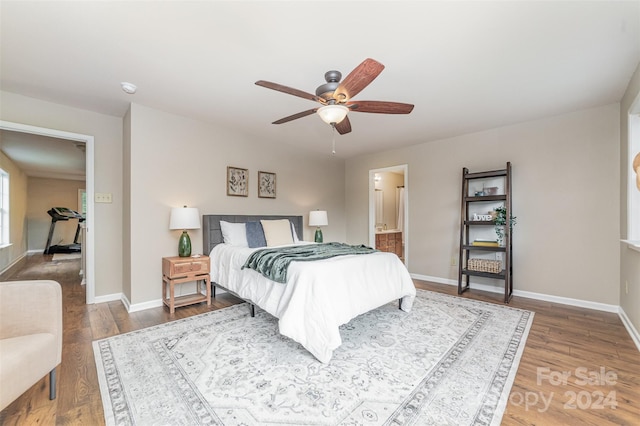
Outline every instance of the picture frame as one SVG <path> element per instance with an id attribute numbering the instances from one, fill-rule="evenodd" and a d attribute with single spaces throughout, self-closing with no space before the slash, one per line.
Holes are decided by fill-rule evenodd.
<path id="1" fill-rule="evenodd" d="M 269 198 L 276 199 L 276 174 L 271 172 L 259 171 L 258 174 L 258 198 Z"/>
<path id="2" fill-rule="evenodd" d="M 249 174 L 248 169 L 240 168 L 231 166 L 227 166 L 227 196 L 237 196 L 248 197 L 249 178 Z"/>

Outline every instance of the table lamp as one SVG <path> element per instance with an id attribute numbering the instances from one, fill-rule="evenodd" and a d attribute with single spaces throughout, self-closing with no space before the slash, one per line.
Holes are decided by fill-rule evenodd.
<path id="1" fill-rule="evenodd" d="M 191 256 L 191 241 L 187 231 L 189 229 L 199 229 L 200 227 L 199 212 L 197 208 L 188 208 L 185 206 L 181 208 L 172 208 L 170 218 L 170 230 L 182 229 L 183 231 L 179 239 L 178 251 L 179 257 L 186 257 Z"/>
<path id="2" fill-rule="evenodd" d="M 327 226 L 328 222 L 327 211 L 316 210 L 309 213 L 309 226 L 315 226 L 317 227 L 314 240 L 317 243 L 323 243 L 323 238 L 322 232 L 319 226 Z"/>

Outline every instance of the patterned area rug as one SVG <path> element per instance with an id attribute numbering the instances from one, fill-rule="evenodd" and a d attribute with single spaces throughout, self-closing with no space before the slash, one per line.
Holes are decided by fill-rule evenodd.
<path id="1" fill-rule="evenodd" d="M 98 341 L 93 343 L 107 425 L 381 425 L 394 424 L 443 425 L 500 424 L 533 317 L 533 312 L 419 290 L 411 313 L 398 310 L 397 304 L 389 304 L 356 318 L 341 328 L 342 346 L 335 350 L 331 363 L 322 364 L 297 343 L 278 334 L 277 319 L 259 310 L 254 318 L 249 317 L 246 303 Z"/>

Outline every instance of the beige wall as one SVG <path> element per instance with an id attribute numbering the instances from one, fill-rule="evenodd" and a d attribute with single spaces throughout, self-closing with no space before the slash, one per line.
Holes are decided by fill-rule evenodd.
<path id="1" fill-rule="evenodd" d="M 95 154 L 94 171 L 95 179 L 94 186 L 96 192 L 112 193 L 113 202 L 108 204 L 95 204 L 94 213 L 95 224 L 93 229 L 95 241 L 95 297 L 121 292 L 122 256 L 122 118 L 105 115 L 48 102 L 7 92 L 0 92 L 2 99 L 0 103 L 0 119 L 5 121 L 94 136 Z"/>
<path id="2" fill-rule="evenodd" d="M 620 275 L 620 306 L 633 325 L 636 330 L 640 330 L 640 252 L 628 248 L 627 244 L 621 244 L 620 253 L 621 258 Z M 628 169 L 631 160 L 628 154 L 628 112 L 636 97 L 640 95 L 640 65 L 636 70 L 629 84 L 621 103 L 620 126 L 620 168 L 621 184 L 620 188 L 621 202 L 620 207 L 621 239 L 627 239 L 627 201 Z M 628 294 L 626 289 L 628 282 Z"/>
<path id="3" fill-rule="evenodd" d="M 26 221 L 27 199 L 26 195 L 27 191 L 27 177 L 21 169 L 0 151 L 0 167 L 9 174 L 10 210 L 10 215 L 9 219 L 10 223 L 9 236 L 11 245 L 6 247 L 0 248 L 0 272 L 3 271 L 13 263 L 21 258 L 27 252 L 27 225 Z"/>
<path id="4" fill-rule="evenodd" d="M 37 178 L 32 177 L 28 178 L 27 198 L 28 250 L 35 250 L 44 251 L 51 223 L 51 218 L 46 212 L 53 207 L 65 207 L 79 211 L 78 200 L 78 189 L 85 189 L 85 181 Z M 73 243 L 78 223 L 77 219 L 67 221 L 57 221 L 50 245 L 63 244 Z"/>
<path id="5" fill-rule="evenodd" d="M 616 104 L 433 142 L 346 160 L 347 238 L 350 243 L 366 243 L 368 215 L 368 170 L 408 163 L 409 255 L 409 271 L 414 274 L 457 281 L 457 267 L 451 267 L 451 257 L 458 255 L 461 175 L 463 166 L 475 171 L 502 169 L 511 160 L 513 168 L 513 210 L 519 221 L 514 231 L 514 287 L 518 290 L 615 305 L 619 305 L 619 217 L 620 211 L 619 106 Z M 496 289 L 504 284 L 495 281 Z M 488 285 L 494 281 L 480 281 Z"/>
<path id="6" fill-rule="evenodd" d="M 314 231 L 306 226 L 309 210 L 323 209 L 328 211 L 329 225 L 322 230 L 326 241 L 345 240 L 346 226 L 344 215 L 344 162 L 329 155 L 324 156 L 291 148 L 209 124 L 133 104 L 129 116 L 130 136 L 125 136 L 125 177 L 130 173 L 129 198 L 124 205 L 130 204 L 130 223 L 124 226 L 130 230 L 123 243 L 130 246 L 131 256 L 130 274 L 124 277 L 124 289 L 131 289 L 126 296 L 133 305 L 159 300 L 161 295 L 161 257 L 177 255 L 177 243 L 180 231 L 170 231 L 168 227 L 170 208 L 186 205 L 199 208 L 201 214 L 225 213 L 234 214 L 298 214 L 304 216 L 305 227 L 304 238 L 312 241 Z M 249 197 L 226 196 L 226 171 L 227 165 L 249 169 Z M 277 199 L 257 198 L 257 171 L 274 172 L 277 176 Z M 202 230 L 189 231 L 194 253 L 202 253 Z"/>

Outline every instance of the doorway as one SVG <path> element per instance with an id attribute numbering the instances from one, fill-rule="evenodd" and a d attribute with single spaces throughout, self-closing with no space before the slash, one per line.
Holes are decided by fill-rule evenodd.
<path id="1" fill-rule="evenodd" d="M 390 232 L 396 230 L 402 232 L 402 254 L 401 259 L 408 266 L 409 229 L 408 212 L 409 187 L 408 176 L 408 164 L 400 165 L 369 170 L 369 246 L 375 247 L 377 233 Z"/>
<path id="2" fill-rule="evenodd" d="M 85 238 L 83 250 L 86 250 L 86 263 L 83 277 L 86 281 L 86 304 L 93 304 L 95 299 L 95 267 L 94 259 L 95 255 L 94 224 L 94 137 L 92 136 L 39 127 L 0 120 L 0 129 L 15 132 L 32 134 L 83 143 L 85 144 L 86 182 L 86 199 Z"/>

